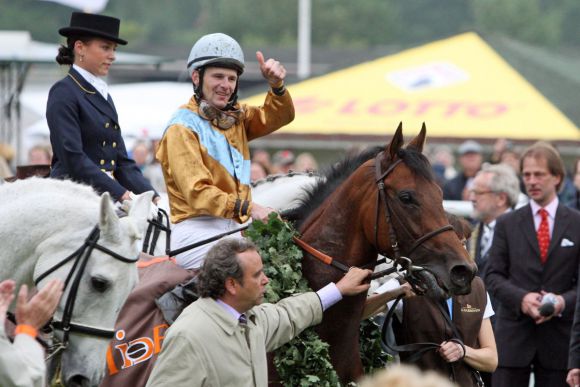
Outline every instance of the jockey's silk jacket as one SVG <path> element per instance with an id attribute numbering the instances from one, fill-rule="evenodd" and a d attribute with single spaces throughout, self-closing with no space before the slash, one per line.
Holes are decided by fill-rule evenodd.
<path id="1" fill-rule="evenodd" d="M 240 223 L 247 221 L 251 212 L 250 161 L 249 141 L 268 134 L 291 122 L 294 117 L 294 108 L 290 94 L 287 90 L 282 96 L 278 96 L 269 91 L 263 106 L 257 107 L 241 104 L 235 107 L 241 112 L 239 121 L 228 129 L 224 130 L 198 115 L 198 105 L 193 96 L 186 105 L 178 109 L 169 122 L 156 154 L 157 160 L 161 163 L 166 184 L 171 213 L 171 222 L 177 223 L 189 218 L 201 216 L 212 216 L 230 219 Z"/>

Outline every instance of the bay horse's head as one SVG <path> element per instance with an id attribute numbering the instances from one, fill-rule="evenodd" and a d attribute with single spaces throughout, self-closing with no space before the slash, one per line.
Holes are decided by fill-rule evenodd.
<path id="1" fill-rule="evenodd" d="M 445 298 L 452 295 L 469 293 L 471 282 L 477 269 L 458 235 L 450 225 L 442 204 L 443 199 L 441 189 L 435 182 L 430 164 L 422 152 L 426 136 L 425 124 L 418 135 L 404 148 L 401 123 L 390 143 L 375 157 L 374 166 L 378 197 L 371 218 L 376 219 L 371 231 L 367 228 L 366 234 L 374 233 L 375 246 L 379 252 L 395 259 L 397 263 L 407 269 L 408 278 L 415 288 L 434 298 Z"/>

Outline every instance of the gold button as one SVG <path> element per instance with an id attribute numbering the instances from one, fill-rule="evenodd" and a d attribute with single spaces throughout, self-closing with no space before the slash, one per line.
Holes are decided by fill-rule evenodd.
<path id="1" fill-rule="evenodd" d="M 108 121 L 105 125 L 105 128 L 109 128 L 110 124 Z"/>
<path id="2" fill-rule="evenodd" d="M 105 160 L 102 159 L 100 162 L 101 165 L 104 165 L 105 164 Z"/>
<path id="3" fill-rule="evenodd" d="M 115 165 L 115 160 L 112 160 L 111 163 L 111 165 Z"/>
<path id="4" fill-rule="evenodd" d="M 116 148 L 117 144 L 116 142 L 113 142 L 112 145 L 113 148 Z"/>
<path id="5" fill-rule="evenodd" d="M 115 130 L 116 129 L 118 129 L 120 128 L 116 125 L 114 125 Z"/>
<path id="6" fill-rule="evenodd" d="M 106 141 L 103 141 L 102 144 L 103 147 L 107 146 L 106 145 Z"/>
<path id="7" fill-rule="evenodd" d="M 101 169 L 102 172 L 107 172 L 106 169 Z"/>

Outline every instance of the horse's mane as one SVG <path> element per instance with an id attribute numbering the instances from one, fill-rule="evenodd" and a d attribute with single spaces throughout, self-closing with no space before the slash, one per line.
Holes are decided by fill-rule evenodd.
<path id="1" fill-rule="evenodd" d="M 305 197 L 300 200 L 301 204 L 295 208 L 284 214 L 286 218 L 295 222 L 298 229 L 307 216 L 310 214 L 324 202 L 329 195 L 333 192 L 357 169 L 367 161 L 377 156 L 385 147 L 369 147 L 358 154 L 349 156 L 322 171 L 321 178 L 313 188 L 307 191 Z M 426 157 L 420 152 L 412 148 L 407 149 L 400 149 L 397 156 L 404 160 L 405 164 L 418 175 L 429 181 L 434 181 L 432 169 Z"/>

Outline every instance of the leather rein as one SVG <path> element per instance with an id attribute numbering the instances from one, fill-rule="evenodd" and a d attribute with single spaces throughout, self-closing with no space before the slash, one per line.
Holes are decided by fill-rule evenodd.
<path id="1" fill-rule="evenodd" d="M 421 289 L 416 287 L 416 283 L 421 281 L 413 274 L 425 269 L 422 267 L 413 265 L 412 260 L 406 256 L 402 256 L 399 246 L 398 240 L 392 223 L 391 216 L 392 211 L 390 208 L 384 180 L 391 174 L 398 165 L 402 163 L 402 159 L 399 159 L 394 162 L 383 172 L 381 170 L 381 158 L 385 152 L 380 152 L 375 158 L 375 183 L 377 186 L 377 199 L 375 225 L 375 246 L 381 255 L 387 257 L 387 255 L 380 252 L 378 237 L 379 219 L 380 215 L 381 203 L 384 208 L 385 221 L 389 228 L 389 240 L 394 254 L 393 258 L 384 258 L 363 266 L 360 268 L 366 268 L 373 267 L 388 260 L 393 261 L 393 267 L 372 274 L 371 279 L 376 279 L 400 270 L 397 268 L 399 267 L 406 272 L 405 277 L 411 284 L 415 292 L 422 293 Z M 339 261 L 316 249 L 297 237 L 293 237 L 294 242 L 304 250 L 325 264 L 332 266 L 345 273 L 351 268 Z M 407 253 L 410 256 L 417 248 L 430 239 L 444 232 L 454 230 L 450 223 L 439 228 L 429 232 L 415 240 Z"/>
<path id="2" fill-rule="evenodd" d="M 120 261 L 127 263 L 137 263 L 138 257 L 133 259 L 124 257 L 99 244 L 100 232 L 98 225 L 96 225 L 85 240 L 82 246 L 63 260 L 40 275 L 34 281 L 36 286 L 49 275 L 69 262 L 74 261 L 73 265 L 67 276 L 64 285 L 65 290 L 70 285 L 70 289 L 66 299 L 65 306 L 61 321 L 54 320 L 50 323 L 50 327 L 54 330 L 63 330 L 63 338 L 61 342 L 51 347 L 47 359 L 49 359 L 68 347 L 70 332 L 76 332 L 92 336 L 107 338 L 112 338 L 115 330 L 87 325 L 72 322 L 72 317 L 81 279 L 89 259 L 94 249 L 96 249 Z"/>

